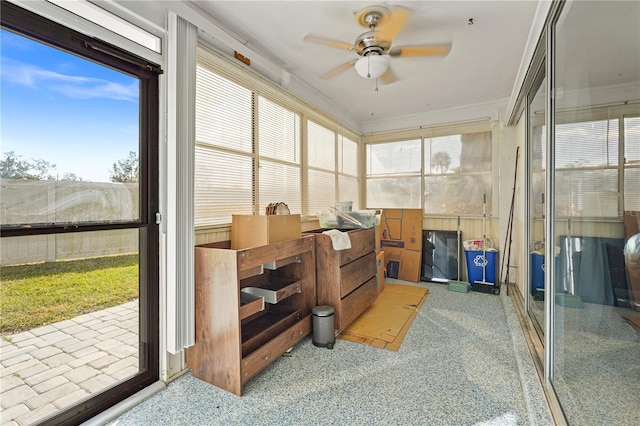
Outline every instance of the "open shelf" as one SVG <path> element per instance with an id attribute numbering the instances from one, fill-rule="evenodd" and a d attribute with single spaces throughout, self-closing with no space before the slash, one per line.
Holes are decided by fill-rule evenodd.
<path id="1" fill-rule="evenodd" d="M 266 305 L 268 307 L 242 326 L 242 353 L 244 357 L 252 352 L 287 329 L 300 320 L 300 311 L 286 306 L 274 305 Z"/>
<path id="2" fill-rule="evenodd" d="M 242 320 L 249 317 L 259 312 L 264 310 L 265 306 L 265 298 L 249 293 L 241 292 L 241 303 L 239 312 L 241 321 Z"/>
<path id="3" fill-rule="evenodd" d="M 251 286 L 242 288 L 241 293 L 250 294 L 255 296 L 264 298 L 265 302 L 272 304 L 276 304 L 281 301 L 293 295 L 301 292 L 301 282 L 298 280 L 294 280 L 272 276 L 267 284 L 261 287 L 255 287 Z"/>

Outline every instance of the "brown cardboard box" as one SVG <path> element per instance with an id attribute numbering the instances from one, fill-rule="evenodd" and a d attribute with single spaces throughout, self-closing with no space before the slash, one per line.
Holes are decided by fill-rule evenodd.
<path id="1" fill-rule="evenodd" d="M 640 312 L 640 259 L 634 256 L 630 256 L 629 258 L 625 258 L 625 266 L 627 275 L 627 279 L 629 291 L 632 301 L 632 308 Z M 640 211 L 624 211 L 624 222 L 626 238 L 625 245 L 627 241 L 636 235 L 640 233 Z"/>
<path id="2" fill-rule="evenodd" d="M 415 282 L 419 282 L 420 280 L 422 261 L 422 255 L 421 251 L 412 250 L 408 250 L 400 248 L 390 247 L 386 247 L 384 250 L 385 263 L 386 269 L 386 276 L 390 278 L 394 278 L 407 281 Z"/>
<path id="3" fill-rule="evenodd" d="M 376 276 L 377 290 L 379 294 L 384 287 L 385 283 L 386 272 L 385 261 L 385 256 L 384 251 L 376 250 Z"/>
<path id="4" fill-rule="evenodd" d="M 626 239 L 628 239 L 632 236 L 640 232 L 640 211 L 625 211 L 623 218 L 626 236 Z"/>
<path id="5" fill-rule="evenodd" d="M 259 246 L 302 237 L 300 214 L 291 214 L 289 215 L 232 215 L 231 242 L 231 249 L 236 250 Z"/>
<path id="6" fill-rule="evenodd" d="M 381 214 L 380 223 L 378 230 L 379 245 L 381 249 L 385 249 L 389 247 L 420 251 L 422 250 L 422 234 L 423 214 L 421 209 L 384 209 Z"/>

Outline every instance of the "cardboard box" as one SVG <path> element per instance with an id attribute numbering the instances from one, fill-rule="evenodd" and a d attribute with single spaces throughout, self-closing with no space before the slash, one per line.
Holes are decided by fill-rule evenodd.
<path id="1" fill-rule="evenodd" d="M 626 239 L 628 239 L 632 236 L 640 232 L 640 211 L 624 211 L 623 221 L 625 229 Z"/>
<path id="2" fill-rule="evenodd" d="M 231 242 L 231 249 L 236 250 L 265 245 L 282 241 L 299 238 L 302 236 L 300 214 L 291 214 L 289 215 L 232 215 Z"/>
<path id="3" fill-rule="evenodd" d="M 420 251 L 422 250 L 422 236 L 423 214 L 422 209 L 383 209 L 378 230 L 379 247 L 382 249 L 389 247 Z"/>
<path id="4" fill-rule="evenodd" d="M 413 282 L 419 282 L 420 280 L 422 261 L 422 255 L 421 251 L 401 249 L 402 248 L 386 247 L 384 251 L 386 270 L 386 277 L 393 278 Z"/>
<path id="5" fill-rule="evenodd" d="M 385 256 L 384 251 L 376 250 L 376 278 L 377 290 L 379 294 L 384 287 L 385 283 L 386 273 L 385 260 Z"/>

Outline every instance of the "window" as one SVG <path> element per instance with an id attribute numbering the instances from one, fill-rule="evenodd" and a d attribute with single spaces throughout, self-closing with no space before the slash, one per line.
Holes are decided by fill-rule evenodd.
<path id="1" fill-rule="evenodd" d="M 329 206 L 333 206 L 337 196 L 336 185 L 336 151 L 335 147 L 336 143 L 336 136 L 334 132 L 312 121 L 307 121 L 308 128 L 307 132 L 308 136 L 307 142 L 308 152 L 308 177 L 306 190 L 308 197 L 308 201 L 309 211 L 313 213 L 324 210 L 327 210 Z"/>
<path id="2" fill-rule="evenodd" d="M 614 112 L 610 112 L 611 118 L 607 119 L 564 122 L 556 125 L 556 179 L 555 183 L 556 199 L 555 213 L 559 217 L 618 217 L 621 213 L 620 209 L 629 210 L 640 210 L 640 197 L 637 190 L 637 183 L 640 179 L 640 160 L 638 132 L 640 118 L 636 117 L 614 118 Z M 534 151 L 531 158 L 532 169 L 535 173 L 532 184 L 536 199 L 541 199 L 544 188 L 544 167 L 546 163 L 546 150 L 545 127 L 541 125 L 533 127 Z M 621 141 L 619 128 L 621 120 L 625 120 L 622 140 L 624 155 L 620 158 L 620 145 Z M 623 176 L 624 192 L 620 188 L 620 176 Z M 619 194 L 623 194 L 623 204 L 619 199 Z M 541 201 L 535 204 L 541 207 Z"/>
<path id="3" fill-rule="evenodd" d="M 624 117 L 624 205 L 623 207 L 624 211 L 640 211 L 640 121 L 640 117 Z"/>
<path id="4" fill-rule="evenodd" d="M 291 213 L 302 213 L 301 186 L 301 116 L 288 109 L 271 101 L 263 96 L 258 96 L 258 141 L 259 163 L 259 211 L 263 212 L 268 204 L 273 202 L 282 201 L 287 204 Z"/>
<path id="5" fill-rule="evenodd" d="M 605 217 L 618 215 L 618 165 L 619 161 L 618 150 L 619 143 L 618 120 L 612 119 L 561 124 L 556 125 L 556 172 L 555 191 L 556 215 L 563 217 Z"/>
<path id="6" fill-rule="evenodd" d="M 438 215 L 470 215 L 482 213 L 482 205 L 486 194 L 487 208 L 487 213 L 491 212 L 492 178 L 492 132 L 476 132 L 449 135 L 424 139 L 425 158 L 424 195 L 424 213 Z"/>
<path id="7" fill-rule="evenodd" d="M 253 99 L 252 92 L 198 64 L 196 71 L 196 131 L 194 177 L 195 198 L 194 203 L 195 225 L 230 222 L 231 214 L 253 214 L 255 191 L 253 183 L 254 160 L 253 153 Z"/>
<path id="8" fill-rule="evenodd" d="M 366 169 L 367 181 L 367 206 L 371 208 L 420 208 L 421 202 L 421 139 L 367 145 L 367 165 Z"/>
<path id="9" fill-rule="evenodd" d="M 343 135 L 339 135 L 338 138 L 338 198 L 345 201 L 353 201 L 353 210 L 359 209 L 359 184 L 358 173 L 359 169 L 358 152 L 358 144 L 354 141 L 349 139 Z"/>
<path id="10" fill-rule="evenodd" d="M 372 208 L 423 208 L 424 214 L 439 215 L 482 215 L 484 195 L 487 196 L 487 211 L 490 212 L 492 180 L 492 131 L 479 131 L 477 132 L 454 133 L 408 140 L 377 143 L 368 143 L 366 147 L 367 205 Z"/>
<path id="11" fill-rule="evenodd" d="M 209 51 L 201 46 L 198 50 L 196 82 L 195 201 L 195 225 L 200 226 L 226 224 L 230 223 L 232 214 L 263 214 L 266 206 L 273 202 L 286 202 L 292 214 L 313 215 L 332 206 L 337 199 L 358 201 L 358 135 L 346 131 L 334 122 L 306 105 Z"/>

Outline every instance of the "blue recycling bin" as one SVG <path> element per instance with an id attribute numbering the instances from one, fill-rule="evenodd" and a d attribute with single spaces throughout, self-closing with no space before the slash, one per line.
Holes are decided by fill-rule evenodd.
<path id="1" fill-rule="evenodd" d="M 483 266 L 486 268 L 484 281 L 492 283 L 495 285 L 497 282 L 496 278 L 497 274 L 497 261 L 498 251 L 493 250 L 489 251 L 486 251 L 486 260 L 483 251 L 465 250 L 466 261 L 467 265 L 467 277 L 472 287 L 476 281 L 483 281 Z"/>
<path id="2" fill-rule="evenodd" d="M 545 271 L 545 255 L 542 253 L 534 253 L 530 253 L 531 286 L 530 291 L 533 296 L 542 298 L 541 295 L 544 291 Z M 556 274 L 558 269 L 558 256 L 555 256 L 554 261 Z"/>
<path id="3" fill-rule="evenodd" d="M 544 289 L 544 274 L 545 276 L 544 267 L 544 254 L 536 253 L 531 253 L 530 256 L 531 283 L 531 294 L 535 296 L 538 289 Z"/>

